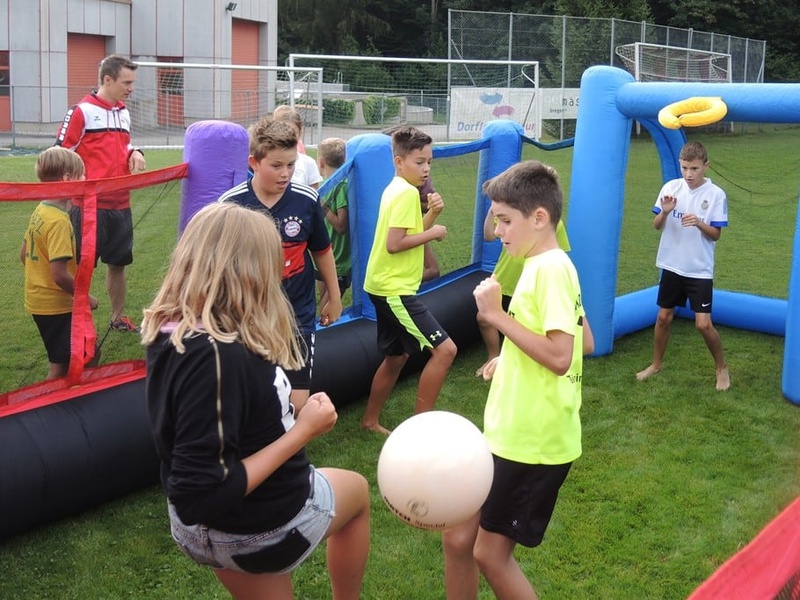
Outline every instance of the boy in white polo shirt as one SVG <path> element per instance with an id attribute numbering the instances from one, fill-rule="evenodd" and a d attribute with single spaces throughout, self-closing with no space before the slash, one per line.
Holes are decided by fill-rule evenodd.
<path id="1" fill-rule="evenodd" d="M 679 156 L 682 178 L 669 181 L 663 186 L 653 209 L 655 229 L 662 231 L 656 262 L 656 266 L 662 270 L 657 302 L 659 310 L 655 326 L 652 364 L 635 375 L 640 382 L 661 371 L 669 336 L 670 326 L 677 306 L 685 306 L 687 298 L 695 315 L 695 323 L 715 361 L 716 371 L 716 390 L 723 391 L 730 387 L 730 379 L 719 334 L 712 324 L 713 283 L 715 243 L 720 239 L 722 227 L 729 225 L 726 193 L 704 176 L 709 166 L 707 150 L 698 142 L 689 142 L 684 145 Z"/>

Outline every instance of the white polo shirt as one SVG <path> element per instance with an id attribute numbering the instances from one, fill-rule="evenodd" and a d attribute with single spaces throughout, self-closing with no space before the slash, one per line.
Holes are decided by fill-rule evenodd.
<path id="1" fill-rule="evenodd" d="M 680 220 L 684 213 L 694 214 L 706 224 L 716 227 L 726 227 L 728 223 L 728 214 L 727 199 L 724 191 L 707 178 L 698 188 L 691 190 L 682 178 L 669 181 L 662 188 L 653 208 L 655 214 L 662 213 L 661 200 L 665 195 L 675 196 L 677 200 L 676 205 L 671 214 L 665 219 L 656 260 L 656 266 L 686 277 L 705 279 L 713 279 L 715 242 L 702 233 L 697 227 L 683 227 Z"/>

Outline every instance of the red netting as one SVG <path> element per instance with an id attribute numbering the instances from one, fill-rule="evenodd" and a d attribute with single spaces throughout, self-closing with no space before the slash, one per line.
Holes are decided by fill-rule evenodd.
<path id="1" fill-rule="evenodd" d="M 39 382 L 4 394 L 0 394 L 0 417 L 4 417 L 21 412 L 45 406 L 83 395 L 88 395 L 98 390 L 112 388 L 119 385 L 145 377 L 145 360 L 132 360 L 107 364 L 83 371 L 78 381 L 79 391 L 64 378 Z"/>
<path id="2" fill-rule="evenodd" d="M 66 385 L 80 384 L 85 365 L 94 357 L 97 335 L 89 304 L 89 295 L 94 267 L 94 257 L 96 242 L 96 199 L 98 194 L 105 194 L 125 190 L 133 190 L 188 177 L 188 163 L 178 165 L 144 173 L 100 180 L 70 181 L 55 183 L 4 183 L 0 188 L 0 201 L 26 201 L 43 199 L 82 198 L 82 237 L 81 258 L 75 278 L 73 307 L 71 355 Z"/>
<path id="3" fill-rule="evenodd" d="M 706 581 L 693 592 L 688 600 L 800 600 L 800 498 L 798 498 L 770 523 L 744 548 L 727 561 Z"/>

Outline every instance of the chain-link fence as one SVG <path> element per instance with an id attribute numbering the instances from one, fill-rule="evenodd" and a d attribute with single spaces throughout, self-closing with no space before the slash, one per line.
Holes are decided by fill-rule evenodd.
<path id="1" fill-rule="evenodd" d="M 543 100 L 560 91 L 561 107 L 551 106 L 550 112 L 543 107 L 541 127 L 544 133 L 558 139 L 573 136 L 579 96 L 580 80 L 585 70 L 594 65 L 610 65 L 625 69 L 629 66 L 617 53 L 617 48 L 638 42 L 726 54 L 730 55 L 730 81 L 736 83 L 763 83 L 766 42 L 721 34 L 615 19 L 450 10 L 448 14 L 448 56 L 464 59 L 536 59 L 540 64 L 539 93 Z"/>
<path id="2" fill-rule="evenodd" d="M 589 66 L 600 64 L 627 67 L 615 49 L 638 42 L 727 54 L 731 56 L 730 81 L 737 83 L 763 83 L 766 45 L 765 41 L 623 20 L 449 10 L 448 17 L 448 59 L 400 59 L 376 57 L 293 55 L 287 68 L 238 65 L 186 65 L 178 63 L 140 63 L 136 91 L 127 104 L 131 108 L 135 144 L 145 147 L 181 147 L 186 127 L 199 119 L 225 119 L 247 126 L 279 104 L 292 104 L 305 118 L 304 143 L 312 147 L 325 137 L 348 137 L 398 124 L 417 124 L 439 142 L 479 138 L 484 124 L 493 118 L 510 118 L 520 123 L 530 137 L 571 137 L 579 103 L 580 77 Z M 59 123 L 42 117 L 13 118 L 10 131 L 0 131 L 0 148 L 43 148 L 53 143 Z M 7 87 L 12 115 L 26 114 L 39 105 L 35 98 L 46 99 L 54 106 L 67 103 L 66 98 L 79 98 L 86 90 Z"/>
<path id="3" fill-rule="evenodd" d="M 323 95 L 322 128 L 324 136 L 349 137 L 356 133 L 379 131 L 401 124 L 414 124 L 424 129 L 438 142 L 469 140 L 480 137 L 483 125 L 494 118 L 508 118 L 517 122 L 533 137 L 539 137 L 538 61 L 437 59 L 299 54 L 291 54 L 287 62 L 291 68 L 321 68 L 325 79 Z"/>
<path id="4" fill-rule="evenodd" d="M 293 104 L 306 122 L 306 137 L 316 143 L 320 138 L 318 111 L 322 96 L 322 69 L 294 69 L 283 67 L 152 62 L 138 62 L 137 77 L 134 94 L 125 102 L 131 114 L 133 139 L 136 145 L 147 148 L 183 146 L 185 129 L 194 122 L 212 119 L 231 121 L 247 127 L 280 104 Z M 42 148 L 53 144 L 61 122 L 40 119 L 41 111 L 25 110 L 34 98 L 51 97 L 63 99 L 65 114 L 67 98 L 74 104 L 91 90 L 84 88 L 9 86 L 12 114 L 18 116 L 12 122 L 10 131 L 0 131 L 0 147 L 15 148 Z"/>
<path id="5" fill-rule="evenodd" d="M 478 59 L 537 60 L 540 64 L 540 84 L 542 88 L 554 87 L 569 88 L 578 87 L 583 73 L 590 66 L 603 64 L 626 68 L 616 52 L 618 46 L 639 42 L 730 54 L 732 71 L 731 81 L 735 83 L 763 83 L 766 42 L 727 35 L 616 19 L 610 19 L 450 10 L 448 14 L 448 56 L 453 58 Z"/>

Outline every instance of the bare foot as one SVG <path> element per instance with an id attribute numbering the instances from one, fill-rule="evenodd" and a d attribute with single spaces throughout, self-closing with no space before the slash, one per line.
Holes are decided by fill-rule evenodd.
<path id="1" fill-rule="evenodd" d="M 388 436 L 391 432 L 391 431 L 382 426 L 378 423 L 376 423 L 369 425 L 362 423 L 361 428 L 362 430 L 376 432 Z"/>
<path id="2" fill-rule="evenodd" d="M 639 371 L 636 375 L 636 380 L 642 381 L 660 372 L 660 368 L 655 368 L 652 364 L 643 370 Z"/>
<path id="3" fill-rule="evenodd" d="M 479 367 L 475 372 L 475 377 L 478 378 L 483 378 L 485 368 L 489 363 L 492 359 L 490 358 Z"/>
<path id="4" fill-rule="evenodd" d="M 716 389 L 719 391 L 725 391 L 729 389 L 730 385 L 730 376 L 727 367 L 721 369 L 717 369 L 716 374 Z"/>

